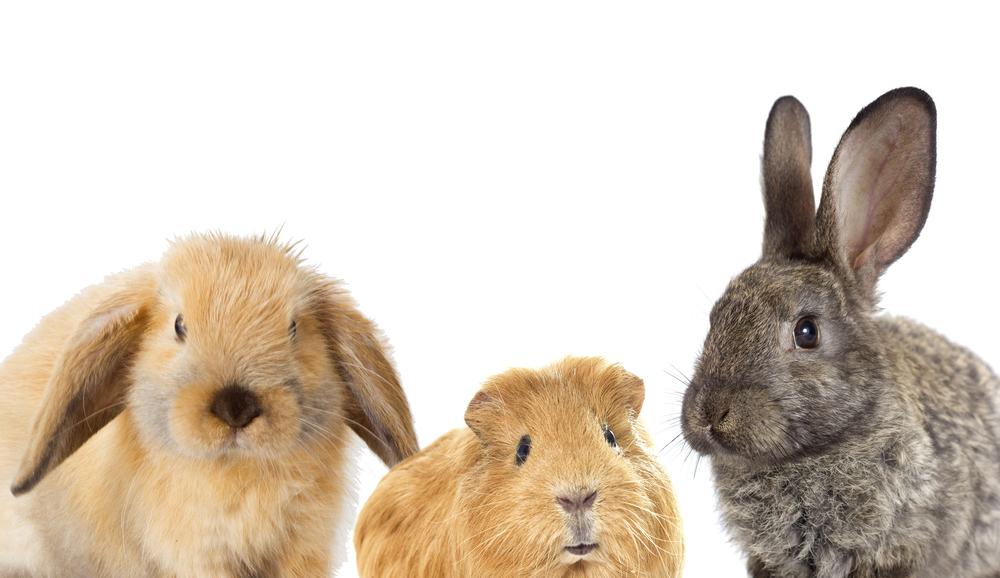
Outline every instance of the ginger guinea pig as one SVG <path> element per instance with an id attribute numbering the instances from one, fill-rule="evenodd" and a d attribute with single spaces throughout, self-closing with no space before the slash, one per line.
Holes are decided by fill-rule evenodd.
<path id="1" fill-rule="evenodd" d="M 679 577 L 683 552 L 679 515 L 669 479 L 647 450 L 650 440 L 637 420 L 644 398 L 643 381 L 619 367 L 597 358 L 569 358 L 541 370 L 513 369 L 490 379 L 470 403 L 464 419 L 469 427 L 450 432 L 424 450 L 393 468 L 384 478 L 361 512 L 354 534 L 359 568 L 362 578 L 400 577 L 580 578 Z"/>
<path id="2" fill-rule="evenodd" d="M 321 577 L 331 573 L 333 549 L 353 511 L 344 498 L 353 493 L 350 444 L 352 429 L 389 465 L 417 450 L 407 402 L 374 325 L 361 314 L 337 282 L 302 264 L 296 251 L 271 239 L 193 235 L 174 243 L 161 261 L 109 277 L 47 316 L 0 367 L 0 473 L 13 490 L 0 496 L 0 574 L 61 577 L 186 576 L 239 577 Z"/>

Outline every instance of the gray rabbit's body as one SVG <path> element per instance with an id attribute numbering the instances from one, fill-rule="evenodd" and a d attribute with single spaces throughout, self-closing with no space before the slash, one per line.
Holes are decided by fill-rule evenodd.
<path id="1" fill-rule="evenodd" d="M 886 391 L 885 399 L 866 417 L 868 432 L 819 453 L 788 463 L 760 467 L 717 459 L 713 466 L 724 517 L 738 544 L 752 556 L 752 563 L 770 569 L 759 576 L 883 578 L 908 575 L 916 578 L 995 577 L 1000 564 L 1000 422 L 996 417 L 1000 382 L 981 360 L 922 325 L 904 319 L 880 317 L 875 324 L 891 374 L 908 376 L 904 386 Z M 950 383 L 940 383 L 942 375 L 954 376 Z M 920 571 L 908 570 L 919 560 Z"/>
<path id="2" fill-rule="evenodd" d="M 930 207 L 935 175 L 936 113 L 931 97 L 916 88 L 891 90 L 860 112 L 843 135 L 828 169 L 817 211 L 812 191 L 810 130 L 807 111 L 791 96 L 777 100 L 768 119 L 762 165 L 766 215 L 762 258 L 734 279 L 711 311 L 711 327 L 683 404 L 682 429 L 691 447 L 711 458 L 724 521 L 747 557 L 752 578 L 998 578 L 1000 567 L 1000 381 L 983 361 L 926 327 L 904 319 L 877 316 L 877 278 L 910 247 L 922 229 Z"/>

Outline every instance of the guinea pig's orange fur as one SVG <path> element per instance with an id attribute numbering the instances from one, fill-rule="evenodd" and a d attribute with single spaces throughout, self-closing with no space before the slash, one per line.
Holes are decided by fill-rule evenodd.
<path id="1" fill-rule="evenodd" d="M 679 515 L 668 478 L 647 450 L 649 439 L 637 420 L 644 396 L 642 381 L 619 367 L 595 358 L 569 358 L 539 371 L 516 369 L 492 378 L 472 401 L 465 417 L 470 428 L 451 431 L 424 450 L 389 471 L 361 512 L 354 533 L 361 577 L 460 578 L 566 578 L 679 577 L 683 553 Z M 570 555 L 565 549 L 579 540 L 570 529 L 572 516 L 562 510 L 555 497 L 578 488 L 597 491 L 586 529 L 597 548 L 585 556 Z M 530 436 L 532 449 L 521 466 L 516 463 L 515 455 L 521 436 Z M 605 424 L 615 435 L 617 448 L 605 438 Z"/>
<path id="2" fill-rule="evenodd" d="M 0 368 L 0 473 L 19 496 L 0 494 L 0 574 L 17 572 L 35 576 L 289 576 L 316 577 L 330 574 L 337 523 L 352 512 L 344 497 L 352 492 L 350 457 L 352 428 L 390 465 L 417 450 L 405 396 L 373 326 L 334 281 L 301 264 L 295 251 L 270 239 L 198 235 L 175 242 L 162 261 L 107 278 L 46 317 Z M 208 411 L 215 390 L 235 382 L 255 392 L 263 412 L 242 430 L 232 429 Z M 187 333 L 182 340 L 175 330 L 176 315 L 182 314 Z"/>

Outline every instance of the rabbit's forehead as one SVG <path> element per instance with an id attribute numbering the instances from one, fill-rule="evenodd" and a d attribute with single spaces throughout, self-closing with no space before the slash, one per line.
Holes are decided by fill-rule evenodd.
<path id="1" fill-rule="evenodd" d="M 304 294 L 304 282 L 298 268 L 285 257 L 264 251 L 254 251 L 233 249 L 225 250 L 210 247 L 199 250 L 177 251 L 167 255 L 161 265 L 161 293 L 173 307 L 178 308 L 189 320 L 200 316 L 215 319 L 249 316 L 274 316 L 287 317 L 295 312 Z"/>
<path id="2" fill-rule="evenodd" d="M 227 311 L 236 312 L 247 310 L 260 314 L 275 313 L 285 313 L 300 300 L 300 292 L 294 280 L 284 279 L 270 279 L 260 276 L 234 274 L 223 270 L 210 270 L 196 276 L 165 277 L 163 281 L 164 295 L 185 311 L 186 315 L 192 316 L 199 312 L 206 314 L 217 315 Z"/>
<path id="3" fill-rule="evenodd" d="M 713 326 L 736 324 L 744 325 L 771 320 L 786 321 L 791 317 L 804 314 L 816 314 L 841 315 L 845 305 L 845 295 L 839 278 L 832 272 L 821 266 L 806 264 L 782 264 L 762 263 L 750 267 L 731 281 L 724 294 L 713 307 L 711 317 Z"/>

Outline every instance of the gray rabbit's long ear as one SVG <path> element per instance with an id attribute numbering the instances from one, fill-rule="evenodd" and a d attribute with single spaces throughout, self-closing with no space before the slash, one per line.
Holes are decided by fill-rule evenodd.
<path id="1" fill-rule="evenodd" d="M 810 123 L 807 111 L 799 101 L 790 95 L 777 100 L 772 107 L 766 125 L 762 163 L 762 182 L 766 213 L 763 247 L 763 257 L 771 259 L 783 259 L 800 257 L 811 252 L 814 235 L 816 212 L 810 169 L 812 153 Z"/>
<path id="2" fill-rule="evenodd" d="M 934 189 L 936 142 L 936 109 L 930 96 L 918 88 L 901 88 L 886 93 L 863 109 L 852 122 L 839 143 L 825 177 L 823 194 L 817 218 L 817 243 L 822 251 L 853 273 L 860 286 L 873 299 L 878 276 L 906 251 L 919 235 L 928 214 Z"/>

